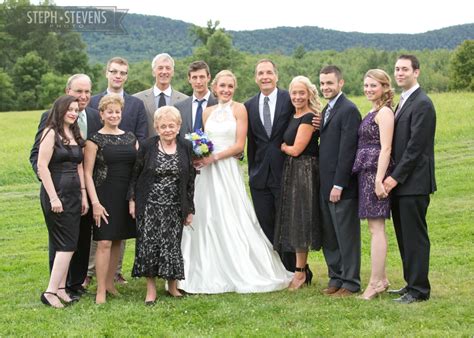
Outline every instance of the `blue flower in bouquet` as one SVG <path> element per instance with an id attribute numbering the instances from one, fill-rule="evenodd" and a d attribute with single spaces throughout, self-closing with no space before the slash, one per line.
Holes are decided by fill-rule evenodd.
<path id="1" fill-rule="evenodd" d="M 197 129 L 195 132 L 186 134 L 185 137 L 187 140 L 191 141 L 193 148 L 193 152 L 196 157 L 205 157 L 209 156 L 212 152 L 214 148 L 212 141 L 209 139 L 207 134 L 200 129 Z"/>

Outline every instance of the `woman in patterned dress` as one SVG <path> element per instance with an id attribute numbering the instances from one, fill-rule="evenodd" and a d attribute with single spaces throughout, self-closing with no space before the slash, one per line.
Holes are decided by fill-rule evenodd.
<path id="1" fill-rule="evenodd" d="M 182 296 L 177 287 L 177 280 L 185 279 L 181 243 L 183 225 L 191 224 L 194 207 L 193 199 L 194 195 L 194 181 L 196 173 L 192 163 L 191 153 L 192 149 L 191 143 L 177 136 L 182 122 L 180 112 L 172 106 L 163 106 L 156 111 L 154 117 L 154 125 L 158 135 L 150 138 L 140 147 L 129 188 L 129 199 L 130 211 L 137 221 L 137 235 L 135 261 L 132 273 L 132 277 L 147 277 L 146 305 L 154 305 L 157 297 L 155 279 L 157 277 L 166 279 L 168 283 L 168 291 L 171 296 L 178 297 Z"/>
<path id="2" fill-rule="evenodd" d="M 135 223 L 129 213 L 129 206 L 126 197 L 133 167 L 135 162 L 138 145 L 137 139 L 133 133 L 119 129 L 124 101 L 120 95 L 110 94 L 103 97 L 99 103 L 100 117 L 104 126 L 87 140 L 85 150 L 85 178 L 87 190 L 91 201 L 95 226 L 93 228 L 93 239 L 97 241 L 96 264 L 97 285 L 96 304 L 105 303 L 107 292 L 117 296 L 118 292 L 114 284 L 114 279 L 119 259 L 122 240 L 135 237 Z"/>
<path id="3" fill-rule="evenodd" d="M 358 133 L 359 137 L 357 153 L 353 168 L 353 172 L 358 174 L 359 190 L 359 218 L 367 219 L 371 235 L 371 275 L 369 283 L 361 298 L 369 301 L 386 290 L 389 285 L 385 270 L 385 263 L 387 251 L 387 239 L 385 231 L 385 219 L 390 218 L 390 199 L 382 183 L 390 169 L 390 163 L 391 147 L 394 128 L 394 115 L 392 109 L 393 91 L 390 77 L 385 71 L 378 69 L 371 69 L 364 75 L 364 94 L 372 104 L 372 108 L 360 125 Z"/>

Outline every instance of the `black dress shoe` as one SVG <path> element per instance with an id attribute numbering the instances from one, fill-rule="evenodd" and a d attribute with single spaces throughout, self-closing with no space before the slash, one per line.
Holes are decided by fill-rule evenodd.
<path id="1" fill-rule="evenodd" d="M 148 306 L 155 306 L 156 304 L 156 300 L 152 300 L 154 301 L 145 301 L 145 305 Z"/>
<path id="2" fill-rule="evenodd" d="M 418 298 L 417 298 L 408 293 L 407 293 L 402 296 L 396 299 L 393 300 L 401 304 L 410 304 L 415 302 L 419 302 L 427 300 L 428 299 Z"/>
<path id="3" fill-rule="evenodd" d="M 66 288 L 60 288 L 57 290 L 65 290 L 65 291 L 68 295 L 70 299 L 69 301 L 65 300 L 65 299 L 58 295 L 57 295 L 58 297 L 65 306 L 67 306 L 72 305 L 80 300 L 80 297 L 76 295 L 70 294 Z"/>
<path id="4" fill-rule="evenodd" d="M 88 292 L 84 287 L 80 286 L 76 287 L 67 287 L 66 290 L 71 297 L 77 297 L 79 298 Z"/>
<path id="5" fill-rule="evenodd" d="M 404 287 L 400 289 L 388 290 L 388 292 L 389 294 L 402 296 L 408 293 L 408 291 L 406 287 Z"/>

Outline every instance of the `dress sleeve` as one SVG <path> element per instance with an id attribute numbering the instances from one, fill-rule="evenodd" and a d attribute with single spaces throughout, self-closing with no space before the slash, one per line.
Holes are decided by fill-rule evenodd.
<path id="1" fill-rule="evenodd" d="M 308 124 L 312 125 L 312 120 L 315 116 L 316 115 L 312 113 L 308 113 L 304 115 L 303 116 L 301 122 L 301 124 Z"/>
<path id="2" fill-rule="evenodd" d="M 135 162 L 132 172 L 126 199 L 129 200 L 135 200 L 136 198 L 136 192 L 138 179 L 143 169 L 145 160 L 146 147 L 143 143 L 139 148 Z"/>

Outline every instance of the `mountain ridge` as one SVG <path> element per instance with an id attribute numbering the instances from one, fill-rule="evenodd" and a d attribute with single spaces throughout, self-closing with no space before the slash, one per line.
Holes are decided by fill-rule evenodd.
<path id="1" fill-rule="evenodd" d="M 396 50 L 453 49 L 467 39 L 474 39 L 474 23 L 452 26 L 421 33 L 410 34 L 392 33 L 375 33 L 345 32 L 313 26 L 290 27 L 284 26 L 273 28 L 244 31 L 238 31 L 226 30 L 232 37 L 236 49 L 253 54 L 269 54 L 274 53 L 290 55 L 300 46 L 307 50 L 333 50 L 340 51 L 351 48 L 372 48 L 390 51 Z M 107 35 L 95 32 L 87 32 L 81 33 L 88 48 L 88 52 L 92 61 L 99 62 L 106 62 L 111 56 L 122 55 L 133 62 L 152 59 L 158 52 L 167 52 L 176 57 L 185 57 L 191 55 L 194 47 L 195 38 L 190 35 L 189 29 L 194 25 L 183 21 L 157 16 L 129 13 L 123 18 L 123 24 L 127 32 L 127 35 Z"/>

